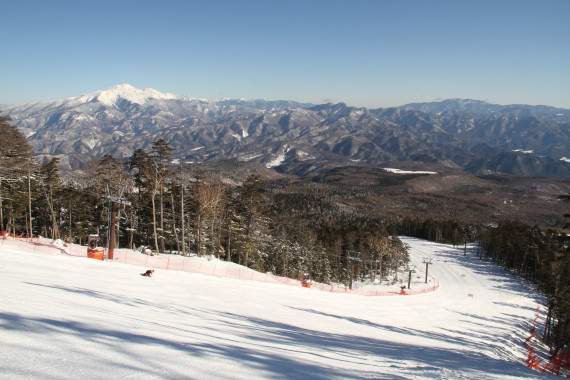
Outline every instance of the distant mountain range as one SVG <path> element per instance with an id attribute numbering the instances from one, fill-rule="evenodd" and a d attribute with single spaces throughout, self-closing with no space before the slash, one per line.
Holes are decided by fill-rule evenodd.
<path id="1" fill-rule="evenodd" d="M 514 105 L 504 106 L 473 100 L 452 99 L 440 102 L 408 104 L 400 107 L 377 109 L 350 107 L 342 103 L 318 105 L 288 101 L 247 100 L 237 99 L 207 100 L 161 93 L 152 89 L 140 90 L 125 84 L 73 98 L 14 106 L 0 106 L 1 113 L 11 116 L 13 122 L 27 137 L 35 152 L 44 161 L 56 155 L 64 168 L 79 169 L 95 158 L 108 154 L 120 158 L 129 158 L 137 148 L 147 149 L 160 137 L 175 147 L 174 156 L 178 161 L 197 162 L 236 160 L 257 162 L 281 172 L 297 175 L 322 172 L 335 167 L 361 165 L 401 167 L 411 166 L 441 170 L 462 170 L 475 174 L 504 173 L 531 176 L 570 177 L 570 110 L 543 106 Z"/>

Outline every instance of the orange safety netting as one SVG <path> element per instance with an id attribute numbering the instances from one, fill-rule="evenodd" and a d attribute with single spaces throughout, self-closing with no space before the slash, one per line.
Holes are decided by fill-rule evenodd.
<path id="1" fill-rule="evenodd" d="M 208 275 L 217 277 L 264 282 L 297 286 L 301 286 L 319 291 L 338 293 L 347 293 L 366 296 L 380 296 L 413 295 L 431 292 L 439 287 L 438 281 L 430 275 L 432 286 L 420 289 L 390 290 L 351 289 L 347 287 L 330 285 L 314 282 L 309 285 L 300 280 L 277 276 L 272 274 L 258 272 L 248 268 L 229 265 L 227 262 L 195 260 L 187 257 L 176 255 L 170 255 L 152 256 L 132 251 L 121 249 L 115 249 L 112 261 L 128 264 L 167 270 L 174 270 Z M 9 245 L 29 250 L 31 243 L 34 251 L 48 253 L 62 253 L 68 255 L 82 257 L 88 257 L 87 247 L 72 244 L 68 245 L 60 241 L 56 242 L 43 238 L 23 238 L 11 239 Z"/>
<path id="2" fill-rule="evenodd" d="M 541 372 L 546 372 L 560 377 L 562 368 L 570 375 L 570 350 L 568 350 L 552 357 L 548 363 L 544 363 L 536 357 L 534 348 L 532 345 L 532 341 L 535 336 L 536 324 L 539 317 L 540 307 L 537 306 L 535 317 L 533 321 L 529 336 L 524 343 L 529 352 L 526 361 L 528 367 Z"/>

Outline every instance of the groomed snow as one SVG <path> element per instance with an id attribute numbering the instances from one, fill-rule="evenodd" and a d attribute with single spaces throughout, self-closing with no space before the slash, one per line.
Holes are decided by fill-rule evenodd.
<path id="1" fill-rule="evenodd" d="M 433 259 L 428 271 L 439 280 L 440 286 L 436 292 L 411 296 L 374 297 L 322 292 L 306 288 L 211 277 L 204 275 L 156 269 L 154 277 L 148 278 L 139 275 L 145 268 L 54 253 L 41 253 L 14 247 L 10 239 L 0 241 L 1 294 L 0 313 L 0 378 L 75 379 L 113 378 L 146 379 L 419 379 L 522 379 L 551 377 L 524 367 L 527 352 L 522 342 L 527 337 L 539 301 L 529 287 L 488 263 L 478 260 L 474 249 L 469 249 L 465 258 L 462 249 L 410 238 L 402 238 L 411 248 L 411 259 L 421 267 L 424 257 Z"/>

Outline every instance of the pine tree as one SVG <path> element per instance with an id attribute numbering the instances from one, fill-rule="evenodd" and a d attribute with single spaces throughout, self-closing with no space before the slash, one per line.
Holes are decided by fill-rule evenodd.
<path id="1" fill-rule="evenodd" d="M 60 237 L 58 224 L 59 208 L 59 194 L 61 187 L 61 182 L 59 176 L 59 170 L 57 166 L 59 159 L 54 157 L 49 163 L 41 167 L 42 181 L 42 187 L 44 198 L 47 204 L 51 220 L 51 233 L 52 239 L 59 239 Z"/>
<path id="2" fill-rule="evenodd" d="M 554 344 L 556 352 L 570 348 L 570 239 L 567 234 L 560 235 L 561 242 L 559 252 L 553 265 L 553 271 L 552 275 L 556 280 L 556 288 L 551 303 L 558 321 L 556 325 L 553 329 L 555 335 L 552 340 Z M 570 193 L 567 195 L 563 195 L 559 197 L 563 202 L 570 203 Z M 570 212 L 563 215 L 568 219 L 564 228 L 570 229 Z"/>
<path id="3" fill-rule="evenodd" d="M 564 214 L 564 216 L 567 220 L 564 227 L 566 229 L 570 229 L 570 210 L 569 212 Z M 570 203 L 570 193 L 566 194 L 568 195 L 563 195 L 559 196 L 559 200 L 560 199 L 564 202 Z"/>
<path id="4" fill-rule="evenodd" d="M 105 155 L 98 163 L 95 175 L 96 179 L 96 188 L 98 194 L 106 194 L 115 197 L 121 195 L 125 196 L 125 190 L 129 184 L 129 180 L 128 175 L 124 169 L 123 164 L 113 157 L 109 155 Z M 121 211 L 119 203 L 109 201 L 107 211 L 110 217 L 108 225 L 108 239 L 114 237 L 112 247 L 117 248 L 119 247 L 120 234 L 119 223 L 117 223 L 117 216 Z M 108 245 L 111 241 L 111 240 L 108 241 Z"/>
<path id="5" fill-rule="evenodd" d="M 123 169 L 123 164 L 113 157 L 109 155 L 105 155 L 98 163 L 95 175 L 97 184 L 102 190 L 105 183 L 107 182 L 124 184 L 127 180 L 127 173 Z"/>
<path id="6" fill-rule="evenodd" d="M 242 216 L 241 220 L 244 231 L 244 235 L 240 239 L 242 251 L 244 259 L 243 265 L 248 266 L 250 265 L 255 268 L 260 268 L 261 261 L 259 256 L 264 254 L 264 250 L 268 237 L 268 226 L 269 222 L 266 216 L 268 212 L 267 197 L 263 194 L 265 186 L 258 175 L 250 175 L 239 189 L 237 201 L 237 212 Z"/>
<path id="7" fill-rule="evenodd" d="M 198 253 L 200 256 L 203 252 L 203 248 L 209 249 L 211 253 L 218 255 L 223 253 L 221 242 L 221 233 L 224 211 L 226 204 L 226 189 L 219 181 L 212 183 L 208 181 L 200 180 L 195 183 L 194 189 L 195 205 L 195 214 L 197 222 L 197 227 Z M 205 236 L 207 239 L 208 244 L 203 244 Z"/>
<path id="8" fill-rule="evenodd" d="M 158 233 L 156 217 L 156 196 L 159 195 L 160 217 L 160 226 L 161 234 L 164 229 L 164 223 L 163 198 L 162 200 L 164 182 L 170 174 L 169 161 L 171 153 L 174 149 L 170 147 L 168 143 L 161 138 L 153 144 L 151 150 L 146 156 L 149 161 L 142 167 L 143 171 L 142 175 L 145 177 L 151 196 L 153 222 L 152 223 L 153 227 L 154 243 L 156 252 L 164 251 L 165 249 L 163 237 L 161 236 L 161 245 L 159 249 L 158 241 Z"/>
<path id="9" fill-rule="evenodd" d="M 128 165 L 132 176 L 134 180 L 135 191 L 131 198 L 129 199 L 132 203 L 130 220 L 131 219 L 129 247 L 133 247 L 135 236 L 139 239 L 138 244 L 144 243 L 148 245 L 150 241 L 149 236 L 153 234 L 150 233 L 151 223 L 146 222 L 145 206 L 148 201 L 145 197 L 148 189 L 148 181 L 144 174 L 147 166 L 150 162 L 150 156 L 142 149 L 137 149 L 129 160 Z"/>
<path id="10" fill-rule="evenodd" d="M 31 223 L 31 181 L 32 175 L 35 169 L 32 150 L 25 138 L 16 128 L 10 124 L 10 117 L 6 116 L 0 116 L 0 230 L 5 230 L 7 225 L 5 211 L 5 198 L 7 193 L 14 194 L 21 191 L 26 187 L 28 202 L 28 215 L 27 222 L 30 233 L 32 228 Z M 14 215 L 11 216 L 8 220 L 14 220 Z M 12 204 L 11 211 L 14 205 L 12 201 Z"/>

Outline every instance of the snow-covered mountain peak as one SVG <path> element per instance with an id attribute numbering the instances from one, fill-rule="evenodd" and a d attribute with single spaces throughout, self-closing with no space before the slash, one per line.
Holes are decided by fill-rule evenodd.
<path id="1" fill-rule="evenodd" d="M 120 99 L 126 100 L 132 103 L 143 104 L 152 99 L 177 99 L 179 96 L 168 93 L 162 93 L 152 88 L 138 89 L 129 84 L 119 84 L 111 87 L 105 90 L 102 90 L 87 94 L 79 98 L 80 101 L 85 102 L 97 101 L 107 105 L 114 105 Z"/>

